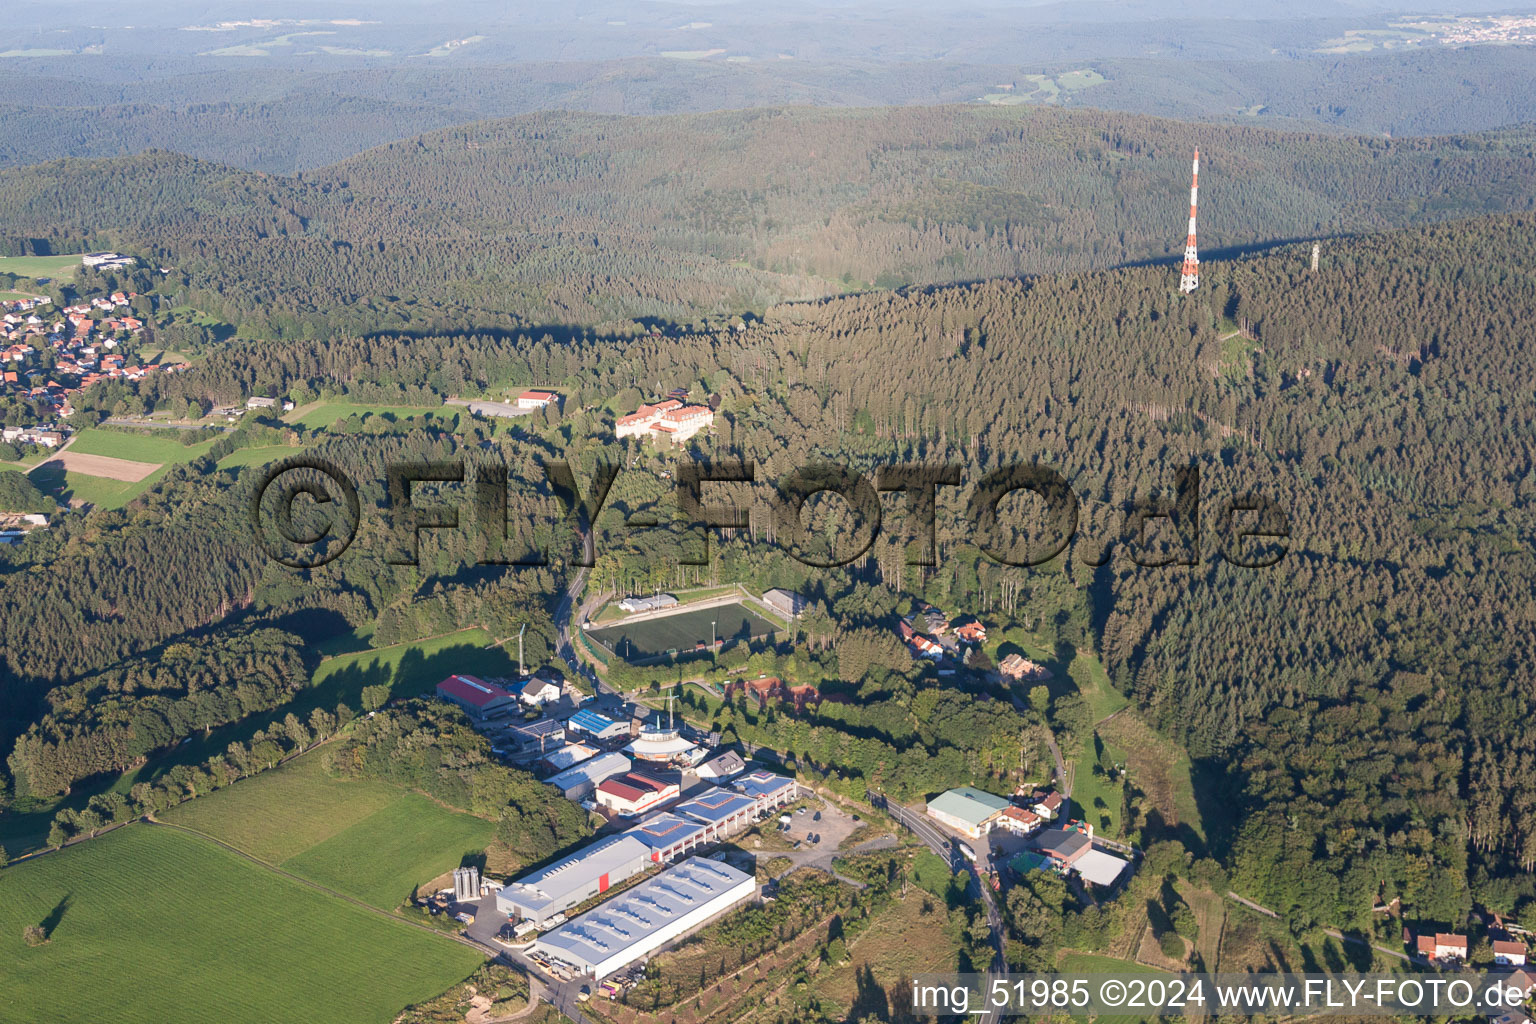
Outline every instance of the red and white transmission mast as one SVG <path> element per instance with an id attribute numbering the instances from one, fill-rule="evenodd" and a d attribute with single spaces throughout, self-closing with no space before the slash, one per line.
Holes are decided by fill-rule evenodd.
<path id="1" fill-rule="evenodd" d="M 1183 293 L 1193 292 L 1199 285 L 1199 264 L 1196 240 L 1196 219 L 1198 187 L 1199 154 L 1198 147 L 1194 152 L 1187 244 L 1181 272 L 1179 290 Z"/>

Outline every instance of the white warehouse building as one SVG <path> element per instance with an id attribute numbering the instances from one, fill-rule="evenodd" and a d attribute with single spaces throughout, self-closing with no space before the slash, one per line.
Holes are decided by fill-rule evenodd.
<path id="1" fill-rule="evenodd" d="M 655 878 L 543 935 L 529 949 L 530 955 L 556 961 L 580 975 L 599 980 L 642 959 L 726 911 L 756 896 L 755 877 L 720 862 L 694 857 L 662 873 Z"/>
<path id="2" fill-rule="evenodd" d="M 509 916 L 541 922 L 567 910 L 650 868 L 652 864 L 650 848 L 631 836 L 622 835 L 598 840 L 585 846 L 573 855 L 542 870 L 522 877 L 506 885 L 496 894 L 497 910 Z"/>

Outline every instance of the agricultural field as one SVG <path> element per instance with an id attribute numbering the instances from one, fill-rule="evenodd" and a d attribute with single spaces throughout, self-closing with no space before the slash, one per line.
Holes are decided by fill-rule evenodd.
<path id="1" fill-rule="evenodd" d="M 323 1024 L 371 1024 L 392 1019 L 404 1006 L 430 998 L 466 977 L 484 962 L 477 952 L 306 887 L 199 838 L 169 828 L 136 825 L 0 871 L 0 962 L 5 964 L 5 998 L 0 1001 L 0 1024 L 95 1022 L 109 1018 L 117 1024 L 161 1024 L 167 1020 L 201 1019 L 230 1024 L 268 1024 L 272 1021 Z M 22 930 L 36 924 L 49 934 L 45 944 L 28 946 Z"/>
<path id="2" fill-rule="evenodd" d="M 146 354 L 141 361 L 146 365 L 172 365 L 182 363 L 194 363 L 204 357 L 176 350 L 163 349 L 157 352 Z"/>
<path id="3" fill-rule="evenodd" d="M 0 470 L 8 469 L 21 472 L 28 472 L 48 458 L 48 454 L 30 456 L 17 461 L 0 461 Z"/>
<path id="4" fill-rule="evenodd" d="M 323 749 L 168 810 L 159 816 L 166 820 L 209 834 L 267 863 L 279 864 L 322 843 L 397 801 L 401 793 L 395 786 L 369 779 L 348 780 L 333 777 L 323 769 Z"/>
<path id="5" fill-rule="evenodd" d="M 1157 812 L 1162 830 L 1181 834 L 1187 829 L 1198 841 L 1192 848 L 1201 848 L 1207 837 L 1195 793 L 1189 759 L 1179 745 L 1157 734 L 1136 714 L 1126 710 L 1101 725 L 1098 731 L 1103 742 L 1122 753 L 1132 784 L 1145 794 L 1142 800 L 1144 813 Z"/>
<path id="6" fill-rule="evenodd" d="M 669 650 L 692 651 L 697 643 L 709 644 L 712 628 L 725 647 L 775 632 L 781 627 L 739 603 L 735 603 L 630 622 L 624 622 L 588 631 L 587 636 L 611 652 L 633 663 L 666 654 Z"/>
<path id="7" fill-rule="evenodd" d="M 33 484 L 61 502 L 85 502 L 101 508 L 119 508 L 153 486 L 165 474 L 165 465 L 188 462 L 207 452 L 214 442 L 204 441 L 190 446 L 181 444 L 178 438 L 148 436 L 103 429 L 87 429 L 76 435 L 68 450 L 52 461 L 38 466 L 30 473 Z"/>
<path id="8" fill-rule="evenodd" d="M 283 868 L 382 909 L 393 909 L 407 900 L 415 887 L 424 885 L 482 853 L 494 841 L 497 823 L 448 809 L 415 792 L 399 791 L 395 801 L 323 842 L 282 863 Z"/>
<path id="9" fill-rule="evenodd" d="M 45 278 L 61 280 L 71 280 L 81 265 L 82 253 L 71 255 L 12 257 L 0 257 L 0 273 L 32 278 Z"/>
<path id="10" fill-rule="evenodd" d="M 182 445 L 178 436 L 150 436 L 111 430 L 89 429 L 80 432 L 70 447 L 70 453 L 102 456 L 136 462 L 157 464 L 188 462 L 207 452 L 212 445 L 213 441 L 205 441 L 192 445 Z M 177 435 L 182 431 L 173 431 Z"/>
<path id="11" fill-rule="evenodd" d="M 1054 77 L 1044 74 L 1030 74 L 1021 76 L 1012 89 L 986 93 L 977 100 L 995 106 L 1009 106 L 1036 103 L 1059 103 L 1063 96 L 1105 83 L 1107 79 L 1095 70 L 1084 68 L 1062 73 Z"/>
<path id="12" fill-rule="evenodd" d="M 516 660 L 507 654 L 505 648 L 485 649 L 493 640 L 486 630 L 476 627 L 415 642 L 339 655 L 322 662 L 314 676 L 313 687 L 333 692 L 337 699 L 346 699 L 357 707 L 362 686 L 381 682 L 388 683 L 395 697 L 417 696 L 431 689 L 448 675 L 459 672 L 488 677 L 512 677 L 516 675 Z"/>
<path id="13" fill-rule="evenodd" d="M 135 481 L 115 480 L 66 470 L 63 463 L 55 461 L 38 468 L 29 475 L 39 490 L 52 496 L 61 503 L 83 502 L 99 508 L 110 509 L 120 508 L 154 485 L 165 473 L 164 467 L 160 467 L 142 479 Z"/>
<path id="14" fill-rule="evenodd" d="M 1067 951 L 1062 955 L 1058 971 L 1061 975 L 1072 978 L 1094 975 L 1111 975 L 1120 978 L 1167 976 L 1163 972 L 1142 964 L 1107 956 L 1073 951 Z M 1157 1019 L 1144 1017 L 1134 1014 L 1102 1015 L 1095 1018 L 1098 1024 L 1133 1024 Z"/>
<path id="15" fill-rule="evenodd" d="M 1056 81 L 1058 85 L 1062 90 L 1070 92 L 1088 88 L 1105 83 L 1107 79 L 1101 74 L 1095 70 L 1084 68 L 1063 73 L 1057 76 Z"/>
<path id="16" fill-rule="evenodd" d="M 443 807 L 420 795 L 374 780 L 343 780 L 326 773 L 320 751 L 172 809 L 162 817 L 217 838 L 264 861 L 385 910 L 393 910 L 408 898 L 413 888 L 461 865 L 464 856 L 481 853 L 494 837 L 495 823 Z"/>
<path id="17" fill-rule="evenodd" d="M 1120 834 L 1123 795 L 1121 785 L 1093 772 L 1094 764 L 1125 764 L 1127 753 L 1107 740 L 1096 727 L 1127 706 L 1126 698 L 1113 689 L 1100 662 L 1094 656 L 1078 653 L 1069 667 L 1068 676 L 1075 683 L 1090 711 L 1095 728 L 1086 730 L 1076 751 L 1063 751 L 1073 774 L 1072 800 L 1080 809 L 1082 815 L 1106 836 L 1114 837 Z"/>

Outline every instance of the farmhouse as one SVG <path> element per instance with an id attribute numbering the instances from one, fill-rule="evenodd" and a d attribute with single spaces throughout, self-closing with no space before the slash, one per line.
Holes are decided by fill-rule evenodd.
<path id="1" fill-rule="evenodd" d="M 1031 808 L 1036 815 L 1048 821 L 1055 820 L 1059 814 L 1064 800 L 1059 793 L 1052 791 L 1048 792 L 1037 791 L 1032 798 L 1034 802 Z"/>
<path id="2" fill-rule="evenodd" d="M 544 935 L 529 948 L 530 956 L 547 958 L 596 981 L 613 974 L 756 895 L 756 882 L 750 875 L 716 861 L 695 857 L 667 870 L 655 878 Z"/>
<path id="3" fill-rule="evenodd" d="M 543 869 L 509 883 L 498 892 L 496 902 L 498 910 L 505 914 L 541 922 L 608 890 L 612 886 L 645 871 L 652 863 L 649 849 L 633 837 L 622 835 L 599 840 L 584 847 L 575 854 Z"/>
<path id="4" fill-rule="evenodd" d="M 559 790 L 566 799 L 577 801 L 583 800 L 590 796 L 599 784 L 610 777 L 628 772 L 631 767 L 630 759 L 619 753 L 605 753 L 565 770 L 545 780 L 550 785 Z"/>
<path id="5" fill-rule="evenodd" d="M 596 787 L 595 798 L 599 806 L 619 816 L 632 817 L 677 797 L 681 791 L 678 785 L 635 772 L 627 773 L 607 778 Z"/>
<path id="6" fill-rule="evenodd" d="M 458 705 L 474 719 L 484 719 L 498 712 L 504 712 L 514 705 L 513 695 L 505 689 L 472 676 L 455 674 L 439 683 L 436 690 L 439 697 Z"/>

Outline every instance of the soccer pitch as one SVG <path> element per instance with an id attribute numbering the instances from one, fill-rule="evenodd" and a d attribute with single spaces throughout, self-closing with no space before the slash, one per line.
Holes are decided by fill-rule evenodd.
<path id="1" fill-rule="evenodd" d="M 698 644 L 709 645 L 713 623 L 716 637 L 722 642 L 722 648 L 773 633 L 781 627 L 738 602 L 630 622 L 622 622 L 587 632 L 590 638 L 630 663 L 639 663 L 675 650 L 681 653 L 693 651 Z"/>

